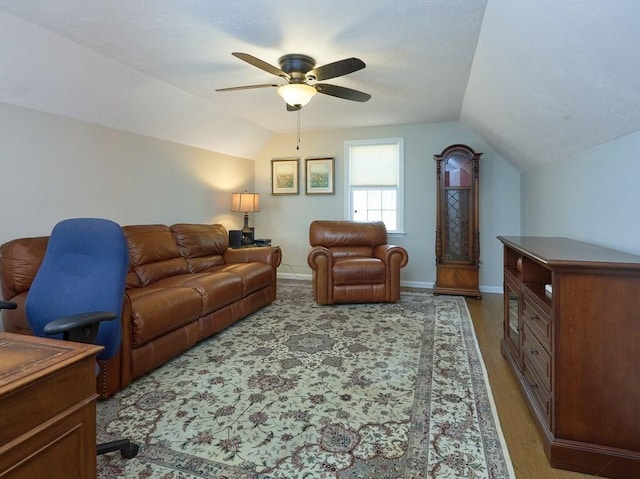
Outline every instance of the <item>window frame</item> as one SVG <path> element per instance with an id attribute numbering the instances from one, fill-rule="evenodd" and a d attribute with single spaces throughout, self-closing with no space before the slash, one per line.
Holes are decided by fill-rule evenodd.
<path id="1" fill-rule="evenodd" d="M 400 137 L 394 137 L 392 138 L 364 139 L 358 140 L 347 140 L 344 142 L 345 174 L 345 180 L 344 185 L 345 189 L 344 214 L 345 219 L 353 221 L 352 206 L 353 190 L 382 189 L 394 189 L 393 187 L 370 185 L 370 189 L 364 186 L 351 186 L 351 163 L 350 150 L 352 147 L 365 146 L 388 145 L 397 145 L 398 149 L 398 184 L 396 188 L 396 230 L 387 230 L 390 236 L 405 234 L 404 211 L 405 194 L 404 183 L 404 138 Z"/>

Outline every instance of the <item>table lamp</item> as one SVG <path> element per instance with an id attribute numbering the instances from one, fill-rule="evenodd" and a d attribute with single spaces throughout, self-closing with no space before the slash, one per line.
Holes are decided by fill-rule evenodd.
<path id="1" fill-rule="evenodd" d="M 233 212 L 244 212 L 244 224 L 242 230 L 242 244 L 245 245 L 251 244 L 252 240 L 252 231 L 248 224 L 249 216 L 248 212 L 256 212 L 260 211 L 260 194 L 244 192 L 245 193 L 232 193 L 231 210 Z"/>

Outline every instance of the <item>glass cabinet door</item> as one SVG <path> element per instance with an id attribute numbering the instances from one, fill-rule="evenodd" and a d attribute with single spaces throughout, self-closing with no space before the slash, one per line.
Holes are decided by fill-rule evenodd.
<path id="1" fill-rule="evenodd" d="M 470 157 L 459 154 L 453 154 L 444 161 L 444 180 L 443 191 L 444 195 L 443 220 L 443 255 L 445 261 L 471 263 L 473 259 L 471 250 L 472 222 L 471 214 L 473 206 L 471 193 L 472 189 L 473 165 Z"/>
<path id="2" fill-rule="evenodd" d="M 504 288 L 504 303 L 505 310 L 504 319 L 504 334 L 505 342 L 511 351 L 513 356 L 519 365 L 522 361 L 520 354 L 521 334 L 522 325 L 520 320 L 521 316 L 521 292 L 507 281 L 505 281 Z"/>

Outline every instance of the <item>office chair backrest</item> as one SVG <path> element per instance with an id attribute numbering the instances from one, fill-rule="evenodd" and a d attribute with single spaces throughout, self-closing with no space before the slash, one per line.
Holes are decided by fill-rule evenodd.
<path id="1" fill-rule="evenodd" d="M 55 226 L 51 234 L 43 261 L 30 288 L 26 302 L 27 319 L 34 334 L 42 337 L 45 324 L 62 317 L 86 312 L 107 311 L 113 312 L 118 316 L 115 320 L 103 322 L 100 326 L 96 342 L 106 348 L 97 359 L 108 359 L 116 354 L 120 346 L 121 330 L 121 313 L 129 261 L 127 244 L 121 226 L 109 220 L 91 218 L 81 218 L 62 221 Z"/>

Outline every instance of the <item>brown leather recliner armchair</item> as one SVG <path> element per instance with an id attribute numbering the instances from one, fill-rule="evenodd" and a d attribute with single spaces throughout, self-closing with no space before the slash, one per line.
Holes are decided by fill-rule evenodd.
<path id="1" fill-rule="evenodd" d="M 321 221 L 317 220 L 310 223 L 309 240 L 312 248 L 308 255 L 308 263 L 313 272 L 312 282 L 315 300 L 319 304 L 381 302 L 397 302 L 400 298 L 400 269 L 408 263 L 408 254 L 404 248 L 387 244 L 387 232 L 384 222 Z"/>

